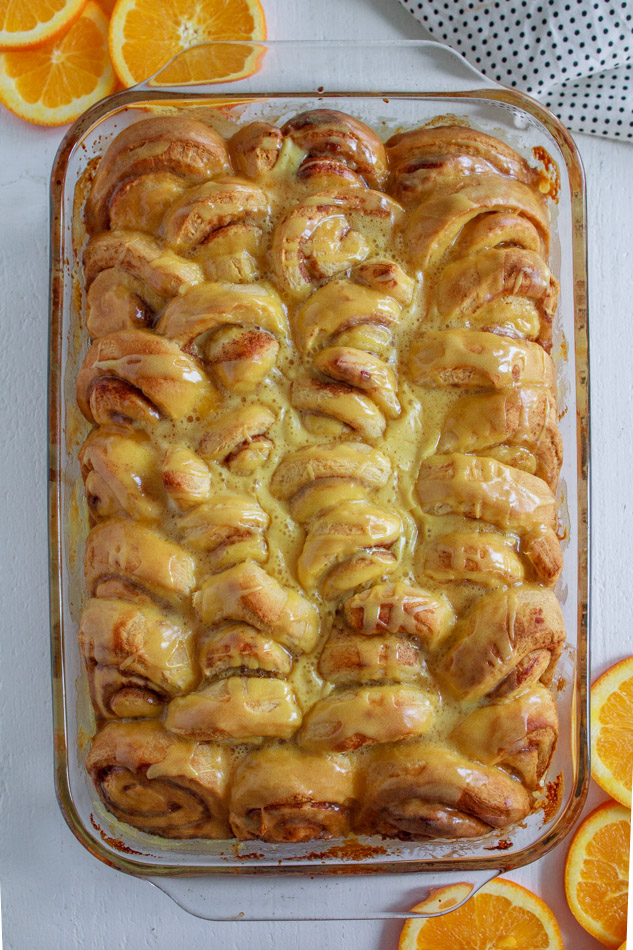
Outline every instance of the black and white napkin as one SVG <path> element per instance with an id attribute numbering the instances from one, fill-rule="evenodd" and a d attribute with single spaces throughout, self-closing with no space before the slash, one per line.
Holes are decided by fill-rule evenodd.
<path id="1" fill-rule="evenodd" d="M 521 90 L 539 99 L 553 111 L 571 130 L 633 140 L 633 2 L 629 0 L 567 0 L 517 0 L 469 0 L 399 0 L 429 31 L 435 40 L 448 44 L 490 79 Z"/>

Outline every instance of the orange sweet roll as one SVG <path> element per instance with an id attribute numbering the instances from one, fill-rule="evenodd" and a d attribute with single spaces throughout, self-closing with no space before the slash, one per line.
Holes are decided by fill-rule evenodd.
<path id="1" fill-rule="evenodd" d="M 514 697 L 482 706 L 465 717 L 452 731 L 451 739 L 462 753 L 470 756 L 486 765 L 499 765 L 517 775 L 529 790 L 537 788 L 549 766 L 558 737 L 559 723 L 556 703 L 548 689 L 538 683 Z"/>
<path id="2" fill-rule="evenodd" d="M 264 122 L 254 122 L 240 129 L 229 142 L 235 168 L 251 179 L 263 178 L 284 163 L 284 152 L 288 153 L 294 147 L 300 154 L 296 176 L 299 181 L 323 187 L 358 185 L 367 185 L 371 188 L 383 188 L 387 177 L 387 161 L 384 145 L 373 130 L 352 116 L 331 109 L 318 109 L 299 114 L 279 128 Z"/>
<path id="3" fill-rule="evenodd" d="M 345 594 L 393 572 L 399 565 L 399 551 L 403 535 L 403 521 L 397 511 L 370 503 L 367 499 L 375 489 L 385 485 L 391 473 L 391 463 L 385 455 L 363 443 L 343 442 L 308 447 L 289 454 L 281 461 L 271 480 L 271 492 L 288 503 L 292 517 L 307 527 L 303 547 L 297 562 L 297 577 L 306 592 L 319 592 L 325 600 L 335 600 Z"/>
<path id="4" fill-rule="evenodd" d="M 108 809 L 116 818 L 145 832 L 171 838 L 227 838 L 231 834 L 228 818 L 229 786 L 232 768 L 229 751 L 220 745 L 186 739 L 171 734 L 157 721 L 146 720 L 133 722 L 109 722 L 96 734 L 86 760 L 86 765 L 100 797 Z"/>
<path id="5" fill-rule="evenodd" d="M 165 704 L 173 697 L 186 693 L 197 684 L 199 677 L 195 654 L 194 632 L 175 611 L 163 609 L 152 603 L 135 603 L 113 597 L 93 597 L 87 603 L 82 614 L 79 635 L 80 646 L 87 670 L 92 701 L 97 718 L 156 718 L 161 716 Z"/>
<path id="6" fill-rule="evenodd" d="M 523 583 L 517 587 L 501 589 L 485 595 L 459 620 L 440 653 L 433 660 L 434 670 L 442 685 L 461 700 L 503 699 L 535 686 L 540 682 L 547 686 L 551 683 L 565 640 L 565 627 L 559 602 L 553 592 L 545 588 Z"/>
<path id="7" fill-rule="evenodd" d="M 313 649 L 319 634 L 319 620 L 316 608 L 297 591 L 282 585 L 256 562 L 253 553 L 245 549 L 245 542 L 238 540 L 229 551 L 229 556 L 217 563 L 218 568 L 237 560 L 229 567 L 207 578 L 194 598 L 194 605 L 205 630 L 198 640 L 198 657 L 204 680 L 196 691 L 172 701 L 167 709 L 166 726 L 170 731 L 184 736 L 242 743 L 257 743 L 266 738 L 287 739 L 292 737 L 301 724 L 302 714 L 293 687 L 283 679 L 292 669 L 292 657 Z"/>
<path id="8" fill-rule="evenodd" d="M 144 329 L 118 331 L 95 340 L 85 357 L 77 377 L 77 402 L 82 413 L 92 424 L 137 427 L 151 427 L 162 419 L 179 420 L 194 413 L 204 417 L 218 397 L 210 381 L 197 362 L 184 352 L 178 344 Z"/>
<path id="9" fill-rule="evenodd" d="M 435 193 L 455 191 L 479 177 L 497 175 L 517 180 L 533 187 L 537 184 L 537 174 L 521 156 L 501 140 L 465 126 L 445 125 L 416 129 L 394 135 L 387 141 L 386 146 L 391 176 L 391 189 L 398 200 L 409 205 L 417 205 Z"/>
<path id="10" fill-rule="evenodd" d="M 301 353 L 318 375 L 300 377 L 292 383 L 291 396 L 293 405 L 300 410 L 303 423 L 313 433 L 333 436 L 356 432 L 364 439 L 378 439 L 384 434 L 388 419 L 396 419 L 400 414 L 393 333 L 398 324 L 402 307 L 411 303 L 414 283 L 396 261 L 376 257 L 351 270 L 351 279 L 335 279 L 322 286 L 296 310 L 293 321 L 294 333 Z"/>
<path id="11" fill-rule="evenodd" d="M 519 539 L 521 552 L 537 579 L 550 586 L 556 582 L 562 569 L 562 553 L 556 532 L 557 506 L 556 498 L 545 481 L 518 468 L 510 466 L 489 457 L 453 453 L 429 457 L 423 462 L 418 475 L 417 492 L 424 512 L 434 516 L 457 515 L 472 521 L 482 521 L 505 532 L 509 532 Z M 504 546 L 501 538 L 482 533 L 476 537 L 478 528 L 475 524 L 465 537 L 461 531 L 449 533 L 440 541 L 431 543 L 424 555 L 436 579 L 451 579 L 450 574 L 476 581 L 484 568 L 497 561 L 499 583 L 521 582 L 523 575 L 511 550 Z M 448 574 L 441 578 L 442 562 Z"/>
<path id="12" fill-rule="evenodd" d="M 173 201 L 179 182 L 184 188 L 196 182 L 203 182 L 231 172 L 225 140 L 212 128 L 198 120 L 183 116 L 173 115 L 154 117 L 132 124 L 116 137 L 100 160 L 87 203 L 86 216 L 89 229 L 92 233 L 112 227 L 111 214 L 118 215 L 132 191 L 136 193 L 142 214 L 147 212 L 146 198 L 151 194 L 151 201 L 166 197 L 166 207 Z M 169 181 L 173 191 L 160 189 L 165 181 Z M 171 175 L 172 179 L 156 177 L 167 173 Z M 155 183 L 159 186 L 156 195 Z"/>
<path id="13" fill-rule="evenodd" d="M 242 394 L 252 392 L 265 380 L 275 366 L 281 345 L 288 345 L 289 331 L 285 308 L 278 294 L 269 283 L 240 284 L 208 281 L 191 288 L 168 304 L 156 326 L 157 334 L 179 343 L 185 351 L 198 357 L 219 385 L 230 392 Z"/>
<path id="14" fill-rule="evenodd" d="M 383 255 L 404 219 L 404 210 L 399 203 L 381 192 L 368 189 L 349 188 L 323 191 L 308 196 L 296 205 L 275 227 L 271 248 L 271 263 L 276 282 L 282 291 L 298 301 L 304 299 L 320 284 L 347 271 L 355 265 L 371 257 Z"/>
<path id="15" fill-rule="evenodd" d="M 551 347 L 553 317 L 556 310 L 559 288 L 547 265 L 549 249 L 549 218 L 545 198 L 520 179 L 494 174 L 466 176 L 457 188 L 429 192 L 412 211 L 406 227 L 405 235 L 412 263 L 424 270 L 427 280 L 424 320 L 430 328 L 466 327 L 488 330 L 504 335 L 537 341 L 547 349 Z"/>
<path id="16" fill-rule="evenodd" d="M 531 796 L 521 783 L 500 769 L 482 764 L 460 755 L 440 744 L 419 740 L 395 745 L 381 745 L 372 749 L 364 763 L 364 783 L 361 808 L 356 824 L 357 830 L 373 834 L 378 833 L 405 840 L 431 838 L 471 838 L 509 827 L 529 814 L 532 804 Z"/>
<path id="17" fill-rule="evenodd" d="M 271 842 L 302 842 L 317 839 L 341 838 L 349 834 L 358 805 L 358 783 L 354 761 L 343 755 L 317 755 L 300 750 L 294 745 L 273 745 L 250 753 L 237 767 L 230 796 L 230 824 L 234 835 L 241 840 L 259 839 Z"/>
<path id="18" fill-rule="evenodd" d="M 204 276 L 199 264 L 182 256 L 164 245 L 161 240 L 135 229 L 119 229 L 100 233 L 90 239 L 85 249 L 83 257 L 86 292 L 86 326 L 92 338 L 98 338 L 116 331 L 151 327 L 169 299 L 176 296 L 189 286 L 200 283 Z"/>

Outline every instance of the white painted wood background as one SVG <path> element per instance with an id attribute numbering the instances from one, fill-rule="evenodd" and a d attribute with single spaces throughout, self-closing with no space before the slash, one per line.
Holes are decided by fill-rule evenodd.
<path id="1" fill-rule="evenodd" d="M 82 849 L 65 826 L 54 797 L 52 774 L 47 582 L 46 445 L 46 381 L 48 285 L 48 181 L 52 160 L 64 130 L 47 130 L 26 125 L 0 108 L 0 536 L 2 540 L 0 571 L 0 873 L 5 950 L 172 950 L 176 947 L 221 950 L 344 950 L 396 950 L 399 923 L 361 922 L 217 924 L 192 918 L 150 885 L 107 868 Z M 588 180 L 593 462 L 593 677 L 633 650 L 631 552 L 632 525 L 633 309 L 633 145 L 578 135 Z M 361 38 L 365 39 L 428 38 L 424 29 L 394 0 L 264 0 L 271 39 Z M 563 848 L 511 877 L 545 896 L 563 927 L 566 950 L 588 950 L 601 946 L 576 925 L 565 905 L 562 884 Z M 588 808 L 606 798 L 593 785 Z"/>

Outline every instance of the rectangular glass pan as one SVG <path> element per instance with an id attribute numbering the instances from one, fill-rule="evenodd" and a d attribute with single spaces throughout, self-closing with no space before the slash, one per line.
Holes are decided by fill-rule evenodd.
<path id="1" fill-rule="evenodd" d="M 356 914 L 338 889 L 337 909 L 261 913 L 254 910 L 253 877 L 300 874 L 301 888 L 316 875 L 394 875 L 393 883 L 411 872 L 456 873 L 460 880 L 486 877 L 536 860 L 564 839 L 581 810 L 588 780 L 587 701 L 588 625 L 588 377 L 584 179 L 577 151 L 566 129 L 545 109 L 527 96 L 488 83 L 448 48 L 432 43 L 359 44 L 257 43 L 260 68 L 252 77 L 220 86 L 164 88 L 159 78 L 99 103 L 74 124 L 62 144 L 52 174 L 51 316 L 50 339 L 50 568 L 56 788 L 62 810 L 71 829 L 88 850 L 111 866 L 142 876 L 185 876 L 191 894 L 191 875 L 214 874 L 214 886 L 229 882 L 223 893 L 233 895 L 240 873 L 250 881 L 244 916 L 399 916 L 414 904 L 409 887 L 400 911 L 385 906 L 391 898 L 382 897 L 366 912 Z M 351 113 L 386 137 L 396 130 L 423 125 L 438 116 L 448 116 L 503 139 L 533 163 L 536 149 L 543 150 L 555 161 L 560 179 L 558 202 L 552 206 L 552 269 L 562 284 L 552 353 L 558 370 L 560 423 L 565 452 L 559 495 L 566 567 L 558 588 L 569 639 L 557 672 L 561 733 L 549 776 L 546 808 L 536 811 L 500 843 L 494 836 L 462 842 L 436 840 L 412 842 L 365 838 L 346 844 L 339 842 L 275 845 L 262 842 L 172 841 L 151 837 L 117 822 L 99 802 L 83 764 L 94 725 L 76 636 L 83 595 L 82 558 L 87 526 L 81 515 L 82 485 L 76 453 L 89 428 L 75 407 L 75 375 L 89 344 L 81 322 L 80 247 L 72 230 L 78 187 L 89 165 L 125 126 L 147 115 L 186 112 L 201 117 L 227 135 L 238 124 L 260 119 L 281 123 L 295 113 L 324 105 Z M 193 912 L 217 918 L 231 916 L 234 908 L 204 912 L 193 899 Z M 352 877 L 341 879 L 347 893 Z"/>

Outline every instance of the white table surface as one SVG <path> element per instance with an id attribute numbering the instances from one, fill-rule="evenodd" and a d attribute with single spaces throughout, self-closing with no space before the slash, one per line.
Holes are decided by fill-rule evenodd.
<path id="1" fill-rule="evenodd" d="M 63 132 L 29 126 L 0 108 L 0 323 L 3 344 L 0 350 L 0 535 L 2 542 L 0 569 L 0 697 L 0 873 L 5 950 L 64 950 L 211 948 L 215 950 L 289 950 L 300 946 L 313 950 L 395 950 L 400 924 L 395 922 L 213 923 L 193 918 L 148 884 L 107 868 L 83 850 L 66 827 L 54 797 L 52 775 L 47 583 L 46 444 L 46 378 L 48 290 L 48 180 L 53 157 Z M 632 479 L 633 354 L 633 307 L 631 223 L 633 219 L 633 145 L 587 136 L 577 136 L 588 180 L 590 242 L 589 275 L 591 338 L 593 471 L 593 677 L 633 650 L 626 604 L 631 602 Z M 265 0 L 270 38 L 428 38 L 424 29 L 393 0 Z M 510 876 L 546 898 L 562 926 L 567 950 L 587 950 L 600 946 L 576 924 L 566 906 L 562 883 L 565 845 L 539 862 Z M 607 798 L 592 784 L 586 811 Z"/>

